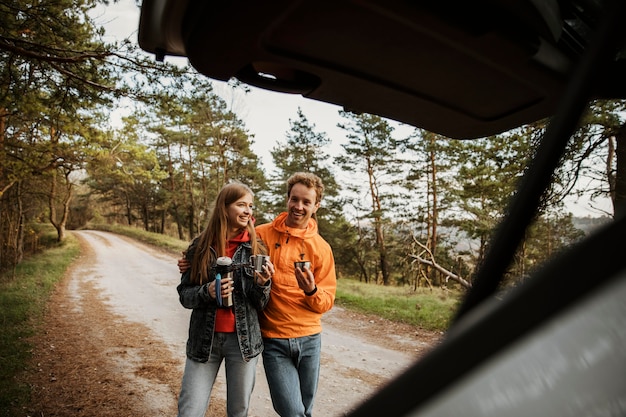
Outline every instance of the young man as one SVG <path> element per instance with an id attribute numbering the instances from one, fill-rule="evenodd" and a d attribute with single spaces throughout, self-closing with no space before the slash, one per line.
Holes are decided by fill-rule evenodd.
<path id="1" fill-rule="evenodd" d="M 336 279 L 334 258 L 330 245 L 319 235 L 315 214 L 320 206 L 324 187 L 320 178 L 310 173 L 296 173 L 287 180 L 287 211 L 280 214 L 270 223 L 256 227 L 257 236 L 266 244 L 275 270 L 270 299 L 265 309 L 259 313 L 259 318 L 264 345 L 263 362 L 274 408 L 281 417 L 311 417 L 317 388 L 320 366 L 321 344 L 321 316 L 331 309 L 334 303 L 336 288 Z M 294 262 L 309 261 L 309 266 L 296 267 Z"/>

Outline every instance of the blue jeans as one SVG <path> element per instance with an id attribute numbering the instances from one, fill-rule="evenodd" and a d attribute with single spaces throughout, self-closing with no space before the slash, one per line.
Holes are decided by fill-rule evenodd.
<path id="1" fill-rule="evenodd" d="M 321 334 L 290 339 L 264 338 L 263 362 L 274 409 L 281 417 L 311 417 L 314 400 L 317 389 L 320 367 L 321 343 Z"/>
<path id="2" fill-rule="evenodd" d="M 218 372 L 223 360 L 225 361 L 226 382 L 227 390 L 227 417 L 247 417 L 250 399 L 255 382 L 256 372 L 256 366 L 258 362 L 258 356 L 247 362 L 242 357 L 236 333 L 215 333 L 209 360 L 205 363 L 197 362 L 187 358 L 178 403 L 178 417 L 204 417 L 208 406 L 211 392 Z"/>

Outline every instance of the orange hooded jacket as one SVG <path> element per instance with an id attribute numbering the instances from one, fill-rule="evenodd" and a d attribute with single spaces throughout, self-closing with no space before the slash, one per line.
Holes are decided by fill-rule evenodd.
<path id="1" fill-rule="evenodd" d="M 334 303 L 336 288 L 336 278 L 334 257 L 330 245 L 319 235 L 317 222 L 311 218 L 306 229 L 289 228 L 284 224 L 288 214 L 284 211 L 273 222 L 257 226 L 256 233 L 262 239 L 269 251 L 270 258 L 275 267 L 275 273 L 272 279 L 272 286 L 270 299 L 265 309 L 258 313 L 262 336 L 268 338 L 292 338 L 312 335 L 322 332 L 321 320 L 322 314 L 330 310 Z M 317 288 L 315 293 L 307 297 L 296 281 L 294 262 L 302 260 L 310 261 Z"/>

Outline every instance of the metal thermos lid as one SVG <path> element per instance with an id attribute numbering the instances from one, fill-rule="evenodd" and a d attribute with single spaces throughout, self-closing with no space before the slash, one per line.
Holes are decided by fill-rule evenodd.
<path id="1" fill-rule="evenodd" d="M 231 258 L 227 256 L 222 256 L 224 257 L 218 257 L 216 261 L 216 264 L 222 266 L 227 266 L 231 265 L 233 261 L 232 260 Z"/>

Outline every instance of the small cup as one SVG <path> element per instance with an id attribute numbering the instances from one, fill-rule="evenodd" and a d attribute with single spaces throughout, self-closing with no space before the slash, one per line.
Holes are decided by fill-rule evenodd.
<path id="1" fill-rule="evenodd" d="M 257 272 L 264 272 L 263 267 L 265 265 L 266 265 L 270 258 L 268 255 L 252 255 L 254 256 L 250 256 L 249 261 L 251 267 Z"/>
<path id="2" fill-rule="evenodd" d="M 294 262 L 294 268 L 300 268 L 303 272 L 305 267 L 310 269 L 310 265 L 311 265 L 310 261 L 296 261 L 298 262 Z"/>

